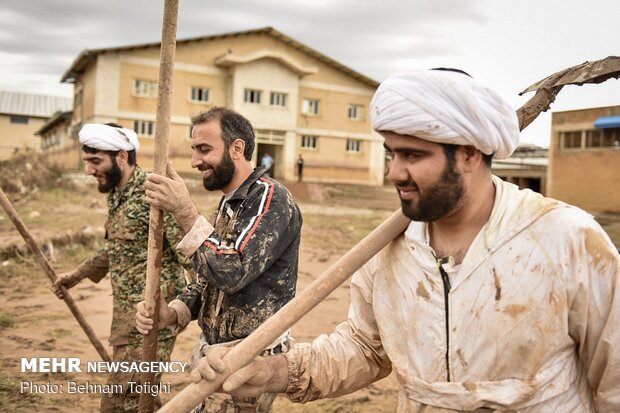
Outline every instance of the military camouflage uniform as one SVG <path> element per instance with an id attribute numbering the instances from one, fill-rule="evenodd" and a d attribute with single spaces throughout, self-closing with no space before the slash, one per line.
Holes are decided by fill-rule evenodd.
<path id="1" fill-rule="evenodd" d="M 76 270 L 94 282 L 99 282 L 109 271 L 111 279 L 113 298 L 113 316 L 109 342 L 113 347 L 113 360 L 139 361 L 142 357 L 142 336 L 135 328 L 135 305 L 144 299 L 144 292 L 147 266 L 148 234 L 150 205 L 145 201 L 145 188 L 146 174 L 137 164 L 132 176 L 125 187 L 119 191 L 117 187 L 108 194 L 108 215 L 105 227 L 106 233 L 104 244 L 96 256 L 82 263 Z M 191 263 L 181 255 L 177 255 L 174 248 L 183 237 L 183 232 L 170 213 L 164 216 L 164 234 L 161 276 L 161 285 L 167 301 L 171 300 L 182 291 L 185 285 L 181 264 L 191 270 Z M 103 395 L 101 406 L 101 412 L 137 412 L 139 394 Z M 158 354 L 161 361 L 169 360 L 176 336 L 169 328 L 159 331 Z M 129 381 L 138 381 L 139 375 L 117 373 L 110 376 L 108 383 L 125 383 Z M 159 383 L 161 377 L 160 373 L 154 380 Z"/>
<path id="2" fill-rule="evenodd" d="M 250 176 L 234 193 L 229 199 L 223 197 L 214 220 L 215 228 L 211 231 L 204 231 L 200 221 L 207 221 L 201 216 L 179 246 L 179 250 L 192 257 L 198 276 L 170 305 L 177 311 L 179 327 L 183 328 L 190 320 L 197 319 L 202 331 L 202 338 L 207 345 L 216 345 L 245 338 L 295 296 L 302 219 L 300 211 L 288 190 L 276 181 L 265 175 L 265 168 L 256 168 Z M 202 412 L 247 411 L 269 411 L 274 397 L 265 405 L 257 407 L 257 400 L 236 399 L 221 406 L 207 406 Z M 275 344 L 269 351 L 275 353 L 286 351 L 287 340 L 285 336 L 282 341 Z"/>

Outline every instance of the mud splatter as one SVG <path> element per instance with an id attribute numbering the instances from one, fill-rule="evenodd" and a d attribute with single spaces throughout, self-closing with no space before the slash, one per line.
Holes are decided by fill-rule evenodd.
<path id="1" fill-rule="evenodd" d="M 591 228 L 587 228 L 584 232 L 585 240 L 585 246 L 593 265 L 597 267 L 609 265 L 613 260 L 612 250 L 603 235 Z"/>
<path id="2" fill-rule="evenodd" d="M 421 282 L 423 281 L 419 281 L 418 284 L 416 291 L 417 296 L 421 297 L 427 301 L 430 301 L 430 296 L 423 283 Z"/>
<path id="3" fill-rule="evenodd" d="M 457 355 L 464 369 L 466 369 L 468 368 L 468 364 L 466 360 L 465 361 L 465 356 L 462 349 L 458 349 L 456 352 Z M 475 389 L 475 384 L 474 387 Z"/>
<path id="4" fill-rule="evenodd" d="M 513 304 L 509 305 L 507 305 L 502 311 L 506 314 L 513 318 L 516 318 L 521 314 L 527 311 L 527 307 L 523 305 Z"/>
<path id="5" fill-rule="evenodd" d="M 473 382 L 463 382 L 462 384 L 465 389 L 469 391 L 475 391 L 477 387 L 477 385 Z"/>
<path id="6" fill-rule="evenodd" d="M 502 289 L 498 274 L 497 273 L 495 268 L 493 268 L 493 273 L 494 283 L 496 291 L 495 296 L 495 301 L 499 301 L 501 299 Z"/>

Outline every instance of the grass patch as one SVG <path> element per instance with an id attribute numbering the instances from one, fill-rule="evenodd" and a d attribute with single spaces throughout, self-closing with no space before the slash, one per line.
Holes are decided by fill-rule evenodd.
<path id="1" fill-rule="evenodd" d="M 69 330 L 61 328 L 60 328 L 50 331 L 49 333 L 53 338 L 59 339 L 64 337 L 68 337 L 73 335 L 73 332 Z"/>
<path id="2" fill-rule="evenodd" d="M 378 210 L 376 214 L 368 215 L 346 215 L 334 216 L 309 213 L 304 214 L 304 225 L 302 228 L 302 241 L 314 249 L 319 249 L 332 252 L 341 253 L 347 251 L 367 235 L 386 219 L 392 212 L 379 212 Z"/>
<path id="3" fill-rule="evenodd" d="M 0 370 L 0 411 L 5 412 L 28 411 L 40 411 L 35 408 L 39 405 L 40 396 L 36 394 L 27 393 L 20 393 L 20 382 L 18 379 L 8 376 L 4 371 Z"/>
<path id="4" fill-rule="evenodd" d="M 0 310 L 0 328 L 8 328 L 13 327 L 15 326 L 15 322 L 10 315 L 7 314 Z"/>

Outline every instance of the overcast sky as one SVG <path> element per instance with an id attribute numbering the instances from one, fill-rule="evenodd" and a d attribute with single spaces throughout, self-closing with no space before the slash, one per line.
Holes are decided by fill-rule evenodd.
<path id="1" fill-rule="evenodd" d="M 533 83 L 555 72 L 580 63 L 620 54 L 620 0 L 375 0 L 180 0 L 177 37 L 181 39 L 271 26 L 302 43 L 377 81 L 407 68 L 458 67 L 499 91 L 516 109 L 531 97 L 532 93 L 519 97 L 518 93 Z M 0 0 L 0 90 L 8 90 L 72 96 L 72 85 L 60 84 L 60 78 L 82 50 L 161 41 L 163 0 Z M 620 80 L 613 79 L 600 85 L 572 86 L 563 89 L 552 106 L 553 111 L 620 104 Z M 548 146 L 551 116 L 544 113 L 522 133 L 522 141 Z"/>

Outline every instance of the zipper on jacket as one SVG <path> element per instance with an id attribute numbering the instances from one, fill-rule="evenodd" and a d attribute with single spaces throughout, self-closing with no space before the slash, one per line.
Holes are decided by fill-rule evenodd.
<path id="1" fill-rule="evenodd" d="M 441 264 L 448 262 L 448 258 L 443 258 L 438 261 L 438 265 L 442 280 L 444 289 L 445 313 L 446 342 L 446 351 L 445 356 L 447 376 L 447 381 L 450 382 L 451 380 L 450 376 L 449 353 L 450 336 L 449 333 L 449 303 L 448 299 L 451 288 L 450 280 L 448 275 L 443 268 Z"/>

